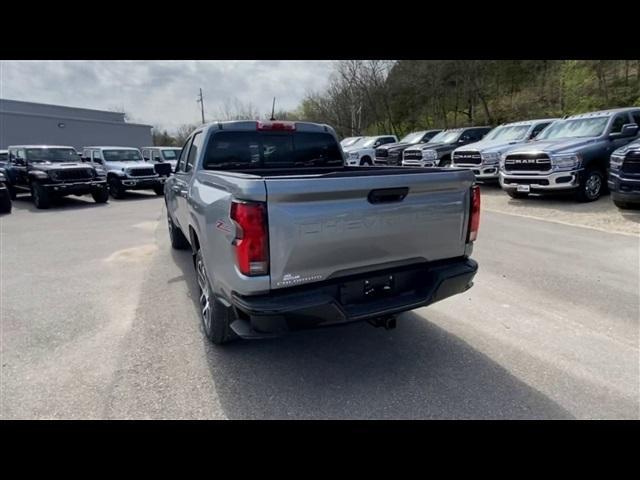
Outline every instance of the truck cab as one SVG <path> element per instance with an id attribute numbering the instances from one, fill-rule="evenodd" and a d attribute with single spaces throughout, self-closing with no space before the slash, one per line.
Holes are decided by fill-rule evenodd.
<path id="1" fill-rule="evenodd" d="M 375 155 L 374 164 L 382 166 L 385 165 L 401 165 L 402 161 L 402 152 L 408 148 L 428 143 L 436 135 L 442 131 L 441 129 L 434 129 L 430 130 L 419 131 L 410 133 L 404 137 L 397 143 L 392 143 L 380 146 L 375 151 Z"/>
<path id="2" fill-rule="evenodd" d="M 638 137 L 640 118 L 640 108 L 622 108 L 593 112 L 570 116 L 555 122 L 541 132 L 535 140 L 529 143 L 509 150 L 501 156 L 499 179 L 501 187 L 513 198 L 525 198 L 531 193 L 565 193 L 574 195 L 577 201 L 584 202 L 595 201 L 600 197 L 606 186 L 606 174 L 611 154 L 617 149 L 630 143 Z"/>
<path id="3" fill-rule="evenodd" d="M 359 141 L 346 150 L 347 156 L 347 165 L 354 166 L 370 166 L 374 165 L 375 151 L 379 146 L 398 142 L 398 138 L 394 135 L 381 135 L 377 136 L 371 136 Z"/>
<path id="4" fill-rule="evenodd" d="M 538 119 L 511 123 L 500 125 L 489 132 L 481 141 L 456 148 L 451 155 L 451 166 L 471 169 L 477 180 L 487 182 L 498 182 L 499 176 L 499 162 L 501 154 L 517 145 L 533 140 L 548 126 L 558 119 Z"/>
<path id="5" fill-rule="evenodd" d="M 479 127 L 470 127 L 444 130 L 433 137 L 428 143 L 405 149 L 403 155 L 402 165 L 412 167 L 423 167 L 448 166 L 451 162 L 451 154 L 457 147 L 480 141 L 493 127 L 481 126 Z"/>
<path id="6" fill-rule="evenodd" d="M 109 192 L 113 198 L 119 199 L 124 197 L 126 190 L 139 190 L 152 189 L 158 196 L 163 195 L 164 183 L 167 177 L 157 173 L 155 166 L 144 160 L 139 149 L 130 147 L 112 146 L 92 146 L 84 147 L 82 155 L 83 162 L 88 163 L 97 168 L 103 168 L 106 172 Z"/>
<path id="7" fill-rule="evenodd" d="M 108 192 L 106 186 L 106 176 L 104 171 L 82 163 L 79 158 L 76 150 L 70 146 L 48 145 L 13 145 L 8 148 L 8 161 L 4 168 L 6 183 L 12 198 L 21 193 L 30 193 L 36 207 L 40 209 L 49 208 L 53 199 L 69 195 L 78 195 L 91 194 L 96 203 L 105 203 L 108 199 Z"/>

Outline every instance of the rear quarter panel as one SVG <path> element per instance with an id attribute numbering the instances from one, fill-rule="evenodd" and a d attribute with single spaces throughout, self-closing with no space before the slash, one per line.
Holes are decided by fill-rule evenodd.
<path id="1" fill-rule="evenodd" d="M 235 227 L 230 217 L 230 208 L 232 199 L 266 202 L 266 191 L 263 179 L 238 174 L 199 170 L 195 174 L 190 187 L 188 206 L 189 223 L 197 235 L 214 292 L 229 300 L 232 290 L 242 294 L 253 294 L 264 293 L 269 290 L 269 276 L 248 277 L 241 274 L 236 265 L 235 251 L 232 242 L 235 237 Z"/>

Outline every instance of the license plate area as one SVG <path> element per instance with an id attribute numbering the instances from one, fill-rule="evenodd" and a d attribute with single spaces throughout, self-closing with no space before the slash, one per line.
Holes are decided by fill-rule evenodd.
<path id="1" fill-rule="evenodd" d="M 418 272 L 413 271 L 397 272 L 361 278 L 340 285 L 340 303 L 344 305 L 355 304 L 360 304 L 400 295 L 414 291 L 417 286 L 421 284 Z"/>
<path id="2" fill-rule="evenodd" d="M 526 193 L 530 192 L 530 185 L 518 185 L 517 188 L 517 192 L 522 192 Z"/>

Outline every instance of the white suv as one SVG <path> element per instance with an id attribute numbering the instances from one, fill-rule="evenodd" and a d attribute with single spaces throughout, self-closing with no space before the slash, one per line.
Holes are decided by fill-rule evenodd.
<path id="1" fill-rule="evenodd" d="M 371 136 L 357 142 L 353 148 L 348 148 L 344 149 L 347 157 L 347 165 L 352 166 L 372 166 L 375 155 L 375 149 L 380 146 L 385 144 L 398 142 L 398 138 L 394 135 L 381 135 L 379 136 Z"/>

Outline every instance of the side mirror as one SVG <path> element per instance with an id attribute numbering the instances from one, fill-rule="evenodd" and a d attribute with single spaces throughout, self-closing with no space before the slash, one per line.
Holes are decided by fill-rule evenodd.
<path id="1" fill-rule="evenodd" d="M 147 156 L 143 157 L 143 158 L 145 161 L 149 161 L 150 160 L 149 157 L 145 157 Z"/>
<path id="2" fill-rule="evenodd" d="M 631 137 L 635 136 L 638 132 L 639 126 L 634 123 L 630 124 L 625 124 L 620 132 L 615 132 L 610 134 L 610 138 L 624 138 Z"/>
<path id="3" fill-rule="evenodd" d="M 24 166 L 25 164 L 25 163 L 24 159 L 18 157 L 14 159 L 14 164 L 20 166 Z"/>
<path id="4" fill-rule="evenodd" d="M 93 162 L 99 164 L 103 164 L 103 161 L 100 159 L 95 158 L 94 160 L 93 158 Z"/>

